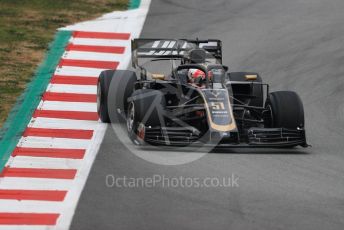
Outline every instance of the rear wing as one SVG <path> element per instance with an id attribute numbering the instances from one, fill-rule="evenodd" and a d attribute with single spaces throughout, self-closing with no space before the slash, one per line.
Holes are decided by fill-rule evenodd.
<path id="1" fill-rule="evenodd" d="M 206 50 L 210 54 L 217 59 L 219 63 L 222 63 L 222 41 L 215 39 L 202 40 L 178 39 L 135 39 L 131 41 L 132 53 L 132 61 L 133 67 L 139 66 L 138 59 L 143 58 L 148 58 L 155 59 L 153 58 L 176 59 L 180 59 L 184 58 L 188 51 L 196 48 L 200 48 Z"/>

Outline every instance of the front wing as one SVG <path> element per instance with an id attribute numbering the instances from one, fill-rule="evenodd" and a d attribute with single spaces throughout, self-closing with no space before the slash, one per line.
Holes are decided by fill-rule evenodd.
<path id="1" fill-rule="evenodd" d="M 191 127 L 143 127 L 144 130 L 140 138 L 145 142 L 154 145 L 179 146 L 185 146 L 189 145 L 196 146 L 212 146 L 222 148 L 275 148 L 299 146 L 308 147 L 306 139 L 305 130 L 303 129 L 268 128 L 251 128 L 247 131 L 247 135 L 242 136 L 237 133 L 233 133 L 229 136 L 221 138 L 221 140 L 217 139 L 215 142 L 209 139 L 200 136 L 196 129 Z"/>

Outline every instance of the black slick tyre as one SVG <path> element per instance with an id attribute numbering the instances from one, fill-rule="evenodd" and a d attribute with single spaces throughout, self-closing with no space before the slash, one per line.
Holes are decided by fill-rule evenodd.
<path id="1" fill-rule="evenodd" d="M 270 93 L 267 102 L 267 107 L 270 107 L 272 115 L 272 118 L 270 122 L 270 126 L 274 128 L 284 128 L 291 129 L 304 128 L 304 111 L 303 104 L 299 96 L 295 92 L 291 91 L 279 91 Z"/>

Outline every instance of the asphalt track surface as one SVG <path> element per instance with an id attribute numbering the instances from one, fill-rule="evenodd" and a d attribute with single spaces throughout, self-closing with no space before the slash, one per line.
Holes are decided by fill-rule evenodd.
<path id="1" fill-rule="evenodd" d="M 224 63 L 229 65 L 232 71 L 255 71 L 261 73 L 264 81 L 271 84 L 271 90 L 293 90 L 298 92 L 304 101 L 308 139 L 313 148 L 289 150 L 233 150 L 229 153 L 211 153 L 197 161 L 182 166 L 161 166 L 147 162 L 130 153 L 118 140 L 112 129 L 108 130 L 78 205 L 71 229 L 263 229 L 343 229 L 344 223 L 344 72 L 344 0 L 259 0 L 214 0 L 210 1 L 182 0 L 153 0 L 143 31 L 142 37 L 159 37 L 218 38 L 223 40 L 224 52 Z M 135 188 L 107 188 L 105 184 L 106 175 L 134 177 L 149 177 L 156 173 L 168 177 L 225 177 L 233 173 L 239 176 L 239 187 L 231 188 Z"/>

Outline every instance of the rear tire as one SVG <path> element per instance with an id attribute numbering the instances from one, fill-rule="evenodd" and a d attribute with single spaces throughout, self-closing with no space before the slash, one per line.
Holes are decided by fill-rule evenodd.
<path id="1" fill-rule="evenodd" d="M 128 107 L 127 99 L 132 93 L 134 89 L 135 82 L 137 81 L 136 75 L 133 71 L 121 70 L 106 70 L 100 73 L 98 81 L 97 88 L 97 111 L 101 121 L 106 123 L 110 123 L 111 121 L 115 121 L 115 117 L 118 117 L 117 112 L 125 114 Z M 113 107 L 109 108 L 109 104 L 113 105 Z M 108 102 L 110 98 L 112 101 Z"/>
<path id="2" fill-rule="evenodd" d="M 102 122 L 106 123 L 110 123 L 110 119 L 108 109 L 108 94 L 111 82 L 112 77 L 114 72 L 113 70 L 108 70 L 101 72 L 101 73 L 98 79 L 97 88 L 97 112 L 99 117 Z"/>
<path id="3" fill-rule="evenodd" d="M 279 91 L 270 93 L 266 104 L 267 108 L 271 109 L 272 118 L 268 125 L 269 127 L 278 128 L 286 128 L 291 129 L 304 128 L 304 111 L 303 104 L 298 94 L 292 91 Z"/>

